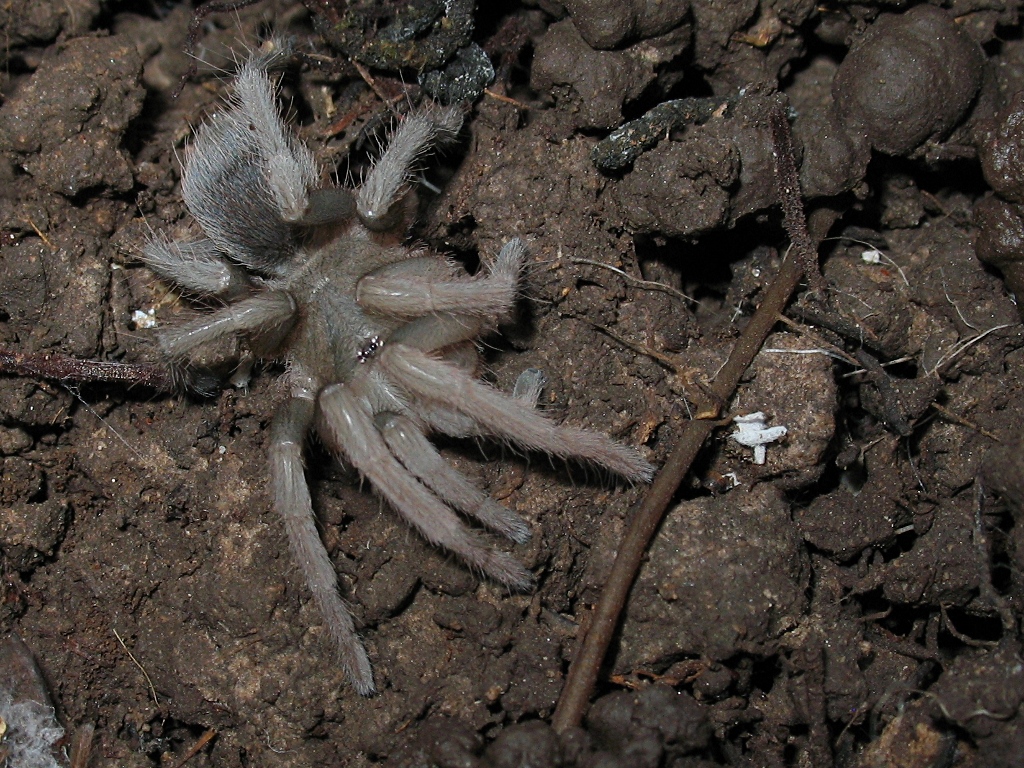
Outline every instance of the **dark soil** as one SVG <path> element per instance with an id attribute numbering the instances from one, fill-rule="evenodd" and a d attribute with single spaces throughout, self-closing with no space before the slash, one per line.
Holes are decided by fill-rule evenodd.
<path id="1" fill-rule="evenodd" d="M 787 244 L 778 206 L 767 112 L 781 97 L 790 105 L 808 211 L 832 210 L 837 220 L 819 252 L 828 292 L 799 297 L 724 409 L 731 416 L 761 411 L 788 431 L 758 466 L 725 422 L 705 448 L 652 547 L 584 727 L 557 735 L 547 724 L 625 525 L 646 488 L 617 486 L 582 469 L 477 443 L 445 445 L 447 458 L 532 525 L 534 538 L 515 552 L 539 577 L 536 593 L 516 595 L 479 579 L 413 534 L 346 469 L 315 449 L 308 468 L 321 531 L 370 652 L 380 693 L 363 699 L 347 687 L 267 496 L 266 447 L 278 394 L 269 362 L 246 391 L 230 388 L 206 399 L 103 384 L 73 385 L 11 375 L 0 377 L 0 634 L 17 632 L 34 654 L 67 737 L 95 728 L 87 766 L 448 766 L 1012 766 L 1024 762 L 1024 333 L 1012 291 L 1024 291 L 1024 39 L 1015 0 L 903 6 L 779 0 L 712 2 L 541 1 L 479 5 L 473 37 L 495 64 L 496 79 L 472 107 L 460 146 L 428 164 L 427 176 L 444 191 L 426 202 L 415 236 L 475 266 L 513 235 L 527 239 L 532 263 L 520 318 L 491 339 L 489 379 L 507 391 L 526 367 L 542 368 L 548 382 L 541 404 L 552 418 L 608 433 L 662 462 L 778 269 Z M 205 64 L 174 94 L 191 63 L 184 50 L 191 8 L 171 3 L 12 2 L 0 9 L 3 35 L 0 118 L 0 349 L 130 363 L 156 359 L 149 322 L 172 323 L 190 308 L 137 262 L 151 231 L 177 232 L 188 222 L 177 185 L 192 126 L 219 107 L 232 61 L 273 27 L 294 37 L 307 57 L 283 78 L 284 99 L 299 132 L 329 169 L 358 174 L 388 113 L 348 60 L 388 46 L 324 40 L 324 23 L 298 4 L 273 0 L 203 20 L 194 52 Z M 722 100 L 697 123 L 656 129 L 654 146 L 601 145 L 618 170 L 597 171 L 591 152 L 614 128 L 668 100 L 697 96 Z M 372 68 L 378 92 L 419 96 L 415 70 Z M 28 696 L 5 675 L 16 666 L 10 642 L 0 646 L 0 695 Z M 381 3 L 366 40 L 409 4 Z"/>

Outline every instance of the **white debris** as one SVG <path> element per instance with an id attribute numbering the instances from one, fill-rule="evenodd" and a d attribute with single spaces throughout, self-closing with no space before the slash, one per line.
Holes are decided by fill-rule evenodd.
<path id="1" fill-rule="evenodd" d="M 902 269 L 895 261 L 876 248 L 872 248 L 862 252 L 861 257 L 866 264 L 877 265 L 887 264 L 895 268 L 899 273 L 906 286 L 909 287 L 910 283 Z"/>
<path id="2" fill-rule="evenodd" d="M 763 465 L 766 460 L 766 446 L 780 439 L 787 434 L 788 430 L 785 426 L 766 427 L 766 415 L 762 412 L 756 412 L 747 415 L 737 416 L 733 419 L 737 426 L 737 431 L 730 435 L 731 439 L 742 445 L 753 449 L 753 464 Z"/>
<path id="3" fill-rule="evenodd" d="M 147 310 L 142 310 L 138 309 L 133 312 L 132 319 L 138 329 L 150 329 L 156 327 L 157 321 L 154 307 Z"/>
<path id="4" fill-rule="evenodd" d="M 16 768 L 61 768 L 61 764 L 53 757 L 58 754 L 56 746 L 64 734 L 64 730 L 56 721 L 53 708 L 29 699 L 15 701 L 12 693 L 6 690 L 0 690 L 0 723 L 5 725 L 0 754 L 7 758 L 4 764 Z"/>

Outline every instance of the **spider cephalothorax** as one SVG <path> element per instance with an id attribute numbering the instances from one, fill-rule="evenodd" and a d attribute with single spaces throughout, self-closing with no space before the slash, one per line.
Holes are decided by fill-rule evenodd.
<path id="1" fill-rule="evenodd" d="M 387 148 L 356 190 L 322 185 L 311 152 L 288 132 L 277 113 L 274 89 L 266 73 L 270 56 L 252 58 L 239 72 L 229 107 L 200 127 L 184 169 L 181 193 L 204 236 L 189 240 L 154 240 L 145 248 L 145 264 L 186 291 L 222 301 L 225 306 L 160 334 L 161 351 L 180 369 L 192 368 L 223 341 L 235 341 L 241 354 L 285 361 L 285 396 L 271 430 L 270 471 L 275 506 L 285 523 L 290 545 L 340 653 L 346 673 L 360 694 L 374 692 L 370 663 L 337 590 L 337 577 L 318 534 L 303 468 L 303 444 L 310 429 L 371 482 L 378 493 L 430 542 L 449 550 L 473 568 L 514 589 L 526 589 L 533 581 L 529 570 L 460 520 L 456 511 L 519 543 L 530 536 L 524 520 L 483 494 L 445 460 L 425 436 L 433 432 L 456 436 L 492 435 L 533 450 L 590 461 L 629 479 L 648 480 L 653 469 L 637 452 L 596 433 L 556 425 L 533 409 L 536 393 L 511 398 L 476 379 L 476 339 L 513 307 L 525 256 L 524 242 L 513 238 L 477 276 L 470 276 L 453 262 L 425 249 L 402 244 L 409 222 L 407 187 L 409 168 L 430 145 L 455 137 L 463 118 L 458 108 L 423 107 L 402 119 Z"/>

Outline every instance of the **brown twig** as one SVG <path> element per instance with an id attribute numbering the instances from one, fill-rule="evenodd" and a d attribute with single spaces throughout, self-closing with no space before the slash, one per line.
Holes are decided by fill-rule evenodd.
<path id="1" fill-rule="evenodd" d="M 95 728 L 92 723 L 84 723 L 75 730 L 71 752 L 71 768 L 88 768 L 92 752 L 92 744 L 94 736 Z"/>
<path id="2" fill-rule="evenodd" d="M 198 739 L 175 766 L 175 768 L 182 768 L 188 761 L 202 750 L 206 745 L 210 743 L 217 734 L 217 730 L 209 729 Z"/>
<path id="3" fill-rule="evenodd" d="M 638 509 L 619 547 L 611 572 L 592 615 L 589 631 L 585 635 L 571 664 L 565 685 L 552 720 L 553 727 L 559 732 L 580 724 L 607 650 L 646 549 L 699 450 L 717 424 L 713 419 L 688 421 L 679 442 L 656 477 L 649 492 Z M 742 375 L 754 359 L 800 281 L 806 267 L 813 264 L 817 274 L 816 254 L 803 212 L 789 126 L 781 105 L 770 112 L 780 195 L 785 215 L 785 226 L 793 245 L 793 251 L 769 287 L 761 304 L 743 331 L 727 361 L 710 386 L 710 392 L 723 404 L 730 399 Z M 816 221 L 816 234 L 824 235 L 834 218 L 834 212 L 829 211 Z"/>
<path id="4" fill-rule="evenodd" d="M 825 306 L 818 304 L 812 306 L 799 302 L 792 305 L 787 312 L 807 323 L 829 330 L 842 338 L 869 349 L 883 357 L 893 357 L 883 343 L 870 328 L 858 321 L 843 316 L 832 300 Z"/>
<path id="5" fill-rule="evenodd" d="M 45 233 L 40 230 L 30 217 L 27 221 L 36 234 L 51 251 L 57 251 L 58 249 L 51 240 L 47 237 Z"/>
<path id="6" fill-rule="evenodd" d="M 939 403 L 931 402 L 930 407 L 947 420 L 970 429 L 998 443 L 1003 442 L 1000 438 L 992 432 L 981 427 L 974 423 L 942 406 Z"/>
<path id="7" fill-rule="evenodd" d="M 210 0 L 195 9 L 190 20 L 185 41 L 185 53 L 192 59 L 173 94 L 174 99 L 180 95 L 189 79 L 195 76 L 198 70 L 197 60 L 194 54 L 204 20 L 210 15 L 216 13 L 237 11 L 255 4 L 259 0 L 240 0 L 220 2 L 214 0 Z"/>
<path id="8" fill-rule="evenodd" d="M 126 363 L 84 360 L 57 354 L 29 354 L 0 350 L 0 374 L 13 374 L 66 382 L 89 382 L 116 383 L 145 386 L 161 391 L 172 391 L 174 387 L 168 371 L 160 366 L 149 363 Z"/>
<path id="9" fill-rule="evenodd" d="M 782 106 L 778 105 L 769 113 L 769 124 L 771 129 L 776 176 L 781 205 L 784 216 L 784 226 L 791 241 L 792 256 L 801 268 L 813 291 L 823 298 L 827 295 L 827 287 L 818 265 L 817 249 L 812 243 L 805 217 L 798 173 L 792 141 L 791 130 Z"/>
<path id="10" fill-rule="evenodd" d="M 485 95 L 493 99 L 509 104 L 522 111 L 528 111 L 531 109 L 530 105 L 490 89 L 486 88 L 482 91 Z"/>
<path id="11" fill-rule="evenodd" d="M 857 359 L 864 368 L 867 376 L 879 394 L 882 399 L 883 411 L 883 419 L 890 428 L 902 437 L 906 437 L 913 433 L 913 428 L 910 423 L 898 392 L 891 379 L 876 359 L 865 348 L 856 350 L 855 355 Z"/>
<path id="12" fill-rule="evenodd" d="M 394 108 L 394 104 L 407 97 L 405 93 L 401 93 L 396 96 L 388 96 L 381 88 L 369 70 L 353 58 L 350 58 L 349 62 L 356 70 L 365 83 L 377 96 L 389 111 L 393 114 L 397 114 Z"/>

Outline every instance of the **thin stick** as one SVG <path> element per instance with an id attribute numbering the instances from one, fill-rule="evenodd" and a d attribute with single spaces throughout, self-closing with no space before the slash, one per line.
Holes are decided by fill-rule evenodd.
<path id="1" fill-rule="evenodd" d="M 484 94 L 491 98 L 511 105 L 523 111 L 528 111 L 531 109 L 530 105 L 505 95 L 496 92 L 490 89 L 484 88 Z"/>
<path id="2" fill-rule="evenodd" d="M 217 735 L 217 731 L 213 729 L 209 729 L 198 739 L 175 766 L 175 768 L 181 768 L 193 757 L 197 754 Z"/>
<path id="3" fill-rule="evenodd" d="M 71 750 L 71 768 L 87 768 L 90 760 L 95 729 L 93 723 L 85 723 L 76 729 Z"/>
<path id="4" fill-rule="evenodd" d="M 798 333 L 812 340 L 826 350 L 830 350 L 831 354 L 835 357 L 848 363 L 856 368 L 860 365 L 855 358 L 837 346 L 827 341 L 805 325 L 798 323 L 783 315 L 778 318 L 781 323 L 788 326 Z"/>
<path id="5" fill-rule="evenodd" d="M 57 354 L 30 354 L 0 350 L 0 373 L 5 373 L 68 382 L 99 382 L 146 386 L 161 391 L 171 391 L 175 388 L 166 370 L 155 364 L 142 363 L 136 364 L 85 360 Z"/>
<path id="6" fill-rule="evenodd" d="M 236 11 L 254 4 L 260 0 L 243 0 L 219 2 L 214 0 L 209 1 L 195 9 L 190 20 L 187 32 L 184 49 L 186 54 L 191 60 L 190 64 L 172 95 L 175 99 L 180 95 L 189 79 L 197 74 L 198 68 L 194 54 L 203 23 L 207 16 L 215 13 Z"/>
<path id="7" fill-rule="evenodd" d="M 699 305 L 699 301 L 672 287 L 655 281 L 650 281 L 637 278 L 616 267 L 599 261 L 580 258 L 571 258 L 573 263 L 600 267 L 616 273 L 632 285 L 649 290 L 660 291 L 694 304 Z"/>
<path id="8" fill-rule="evenodd" d="M 349 61 L 366 84 L 377 96 L 384 104 L 387 109 L 393 114 L 397 114 L 393 105 L 407 96 L 403 93 L 395 97 L 389 97 L 381 90 L 376 80 L 368 70 L 353 58 L 349 57 Z"/>
<path id="9" fill-rule="evenodd" d="M 930 407 L 947 420 L 955 423 L 970 429 L 996 442 L 1003 442 L 998 436 L 949 410 L 936 402 L 931 402 Z"/>
<path id="10" fill-rule="evenodd" d="M 645 552 L 677 490 L 706 439 L 717 425 L 714 419 L 690 420 L 684 427 L 680 439 L 636 513 L 620 545 L 610 574 L 594 610 L 589 629 L 572 661 L 564 688 L 553 716 L 552 725 L 558 733 L 580 724 L 603 661 Z M 806 265 L 816 264 L 816 257 L 803 212 L 788 122 L 780 106 L 769 114 L 775 146 L 776 167 L 785 217 L 785 225 L 795 252 L 784 262 L 780 271 L 768 289 L 761 304 L 744 329 L 729 358 L 710 386 L 710 392 L 720 404 L 730 399 L 742 375 L 752 362 L 798 285 Z"/>
<path id="11" fill-rule="evenodd" d="M 935 374 L 944 366 L 952 361 L 963 353 L 970 347 L 979 342 L 992 333 L 1007 328 L 1012 327 L 1019 324 L 1013 323 L 996 325 L 966 340 L 958 342 L 947 352 L 940 357 L 930 371 L 926 369 L 926 373 Z"/>
<path id="12" fill-rule="evenodd" d="M 38 236 L 51 251 L 55 251 L 59 249 L 49 239 L 36 225 L 31 219 L 28 219 L 28 223 Z"/>
<path id="13" fill-rule="evenodd" d="M 128 648 L 119 634 L 116 629 L 112 628 L 113 633 L 133 663 L 137 666 L 144 676 L 156 706 L 159 707 L 159 703 L 154 686 L 150 677 L 145 669 Z"/>

